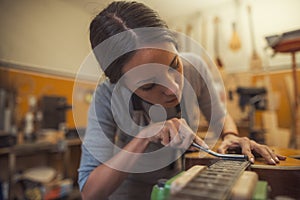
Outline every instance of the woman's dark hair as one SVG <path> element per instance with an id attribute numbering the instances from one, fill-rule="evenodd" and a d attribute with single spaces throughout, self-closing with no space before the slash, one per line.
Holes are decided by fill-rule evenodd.
<path id="1" fill-rule="evenodd" d="M 141 42 L 146 43 L 167 41 L 172 42 L 177 48 L 177 44 L 174 35 L 168 29 L 166 24 L 158 15 L 155 11 L 143 4 L 137 2 L 115 1 L 110 4 L 93 19 L 90 25 L 90 41 L 95 55 L 101 67 L 104 71 L 106 76 L 109 78 L 111 83 L 116 83 L 122 75 L 122 68 L 130 59 L 136 51 L 136 48 Z M 137 29 L 151 27 L 159 28 L 159 34 L 156 30 L 151 33 L 149 33 L 147 29 L 147 34 L 141 34 Z M 116 58 L 108 59 L 112 57 L 111 55 L 118 55 Z M 106 40 L 114 36 L 114 39 Z M 126 30 L 126 34 L 122 34 L 125 32 Z M 102 43 L 100 48 L 100 44 Z"/>

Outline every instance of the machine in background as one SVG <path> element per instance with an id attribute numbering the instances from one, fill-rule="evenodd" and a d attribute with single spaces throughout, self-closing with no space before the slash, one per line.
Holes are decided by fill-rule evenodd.
<path id="1" fill-rule="evenodd" d="M 248 107 L 247 111 L 248 113 L 249 128 L 249 138 L 254 140 L 258 142 L 259 143 L 263 144 L 265 143 L 265 139 L 264 132 L 262 129 L 257 129 L 255 126 L 255 114 L 256 110 L 266 110 L 267 108 L 267 97 L 266 99 L 267 90 L 263 87 L 257 88 L 259 87 L 238 87 L 236 91 L 239 96 L 239 106 L 243 112 L 246 111 L 246 107 Z"/>

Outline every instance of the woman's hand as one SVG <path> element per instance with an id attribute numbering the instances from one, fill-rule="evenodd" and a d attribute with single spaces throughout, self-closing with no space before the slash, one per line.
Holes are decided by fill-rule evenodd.
<path id="1" fill-rule="evenodd" d="M 275 165 L 281 160 L 285 160 L 287 158 L 284 156 L 278 155 L 273 152 L 268 146 L 259 144 L 252 140 L 246 137 L 239 137 L 235 135 L 231 134 L 229 134 L 225 136 L 223 141 L 219 147 L 218 150 L 219 153 L 224 153 L 230 148 L 232 148 L 240 146 L 243 154 L 248 156 L 249 160 L 253 163 L 254 163 L 254 155 L 252 154 L 252 150 L 256 152 L 262 156 L 266 161 L 268 164 Z"/>
<path id="2" fill-rule="evenodd" d="M 193 141 L 194 141 L 198 144 L 208 148 L 208 147 L 202 139 L 201 139 L 193 132 L 184 119 L 173 118 L 164 122 L 154 123 L 148 126 L 144 129 L 142 131 L 142 135 L 143 137 L 147 137 L 149 141 L 157 143 L 159 142 L 164 145 L 183 149 L 188 149 Z"/>

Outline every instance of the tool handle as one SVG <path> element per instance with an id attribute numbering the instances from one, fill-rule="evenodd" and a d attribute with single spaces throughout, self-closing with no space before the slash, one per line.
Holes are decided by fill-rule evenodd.
<path id="1" fill-rule="evenodd" d="M 198 144 L 194 142 L 193 141 L 192 146 L 197 148 L 209 154 L 219 158 L 226 159 L 231 159 L 236 160 L 234 159 L 241 160 L 248 160 L 248 156 L 240 154 L 223 154 L 215 152 Z"/>

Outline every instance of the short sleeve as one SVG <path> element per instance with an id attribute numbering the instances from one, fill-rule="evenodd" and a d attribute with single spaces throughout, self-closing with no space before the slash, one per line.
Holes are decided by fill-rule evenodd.
<path id="1" fill-rule="evenodd" d="M 94 94 L 93 99 L 90 105 L 88 116 L 88 120 L 87 127 L 83 140 L 81 157 L 80 164 L 78 171 L 78 183 L 81 191 L 90 174 L 94 169 L 112 157 L 113 152 L 114 140 L 116 130 L 116 126 L 112 116 L 111 107 L 111 97 L 112 87 L 109 83 L 105 82 L 98 86 Z"/>

